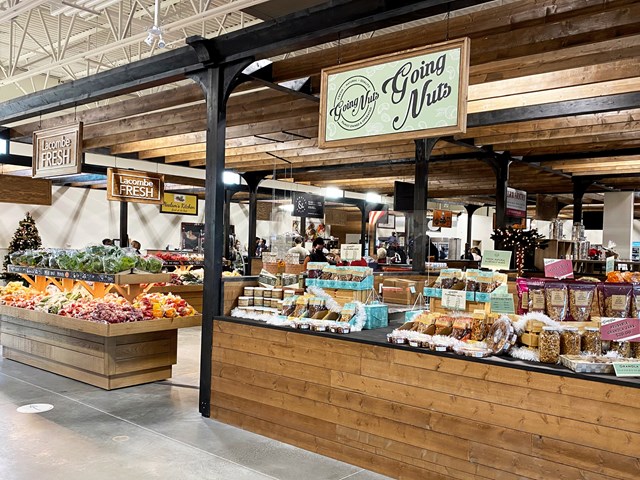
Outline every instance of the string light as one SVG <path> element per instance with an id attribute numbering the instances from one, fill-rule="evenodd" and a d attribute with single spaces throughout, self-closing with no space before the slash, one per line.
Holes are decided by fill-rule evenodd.
<path id="1" fill-rule="evenodd" d="M 526 230 L 509 227 L 507 228 L 496 228 L 490 238 L 499 243 L 502 247 L 515 250 L 515 261 L 519 277 L 523 273 L 525 257 L 526 253 L 534 251 L 537 248 L 546 248 L 548 242 L 543 235 L 539 234 L 537 229 Z"/>

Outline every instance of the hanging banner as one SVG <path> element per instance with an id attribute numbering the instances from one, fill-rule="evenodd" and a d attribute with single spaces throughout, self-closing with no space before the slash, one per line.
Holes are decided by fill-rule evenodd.
<path id="1" fill-rule="evenodd" d="M 433 227 L 437 227 L 450 228 L 452 227 L 452 211 L 444 210 L 434 210 L 434 214 L 433 216 L 432 223 Z"/>
<path id="2" fill-rule="evenodd" d="M 76 124 L 33 132 L 33 145 L 32 178 L 44 178 L 81 173 L 82 164 L 82 122 Z"/>
<path id="3" fill-rule="evenodd" d="M 160 174 L 110 168 L 107 171 L 107 199 L 111 201 L 119 201 L 139 203 L 163 204 L 163 191 L 164 177 Z"/>
<path id="4" fill-rule="evenodd" d="M 463 38 L 452 41 L 382 56 L 323 69 L 321 79 L 321 102 L 318 144 L 320 148 L 396 140 L 422 138 L 466 132 L 467 96 L 469 60 L 469 38 Z"/>
<path id="5" fill-rule="evenodd" d="M 187 215 L 198 215 L 198 198 L 196 195 L 167 193 L 163 193 L 163 202 L 160 207 L 160 212 L 165 213 Z"/>
<path id="6" fill-rule="evenodd" d="M 309 218 L 324 218 L 324 197 L 298 192 L 293 192 L 292 199 L 294 207 L 292 214 L 294 216 Z"/>
<path id="7" fill-rule="evenodd" d="M 506 215 L 510 217 L 521 218 L 526 218 L 527 214 L 527 192 L 508 187 L 507 189 L 506 208 Z"/>

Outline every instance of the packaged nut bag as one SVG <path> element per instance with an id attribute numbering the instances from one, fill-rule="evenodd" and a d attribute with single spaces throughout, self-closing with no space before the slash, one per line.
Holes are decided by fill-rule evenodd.
<path id="1" fill-rule="evenodd" d="M 624 284 L 602 283 L 598 285 L 598 294 L 600 309 L 600 315 L 604 317 L 625 318 L 629 317 L 631 310 L 633 288 L 631 284 Z"/>
<path id="2" fill-rule="evenodd" d="M 562 282 L 555 282 L 553 283 L 546 283 L 544 289 L 544 294 L 546 310 L 546 314 L 554 321 L 563 321 L 567 320 L 568 314 L 569 299 L 567 284 Z"/>
<path id="3" fill-rule="evenodd" d="M 569 301 L 570 317 L 572 321 L 585 322 L 589 321 L 591 315 L 592 305 L 596 288 L 596 284 L 588 283 L 568 283 L 569 297 Z"/>

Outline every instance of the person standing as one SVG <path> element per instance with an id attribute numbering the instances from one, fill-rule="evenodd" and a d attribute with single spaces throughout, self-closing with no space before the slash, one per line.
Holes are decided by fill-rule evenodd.
<path id="1" fill-rule="evenodd" d="M 299 263 L 303 263 L 306 256 L 307 256 L 311 253 L 307 249 L 302 246 L 303 241 L 302 237 L 297 236 L 294 240 L 294 246 L 289 249 L 287 253 L 291 254 L 296 253 L 299 255 Z"/>
<path id="2" fill-rule="evenodd" d="M 140 249 L 141 249 L 141 245 L 139 241 L 135 240 L 132 240 L 131 244 L 131 248 L 133 248 L 136 253 L 140 255 L 141 254 Z"/>

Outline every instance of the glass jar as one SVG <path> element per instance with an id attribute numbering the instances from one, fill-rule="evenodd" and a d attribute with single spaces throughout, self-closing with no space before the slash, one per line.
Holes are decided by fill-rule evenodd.
<path id="1" fill-rule="evenodd" d="M 631 343 L 627 341 L 615 342 L 617 341 L 611 341 L 610 351 L 614 351 L 618 353 L 621 357 L 626 358 L 631 358 Z"/>
<path id="2" fill-rule="evenodd" d="M 587 327 L 582 337 L 582 351 L 589 354 L 596 355 L 602 355 L 602 345 L 600 332 L 599 328 L 595 327 Z"/>
<path id="3" fill-rule="evenodd" d="M 560 352 L 561 354 L 570 355 L 580 355 L 581 341 L 581 337 L 577 327 L 566 327 L 561 331 Z"/>
<path id="4" fill-rule="evenodd" d="M 554 327 L 545 326 L 540 334 L 539 345 L 540 362 L 552 364 L 558 363 L 560 354 L 560 331 Z"/>

